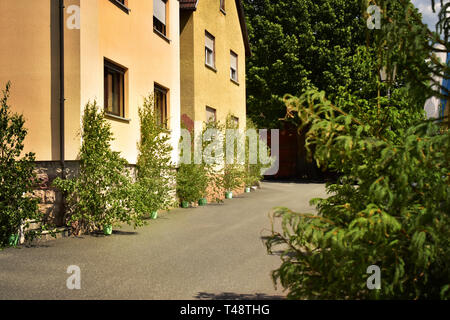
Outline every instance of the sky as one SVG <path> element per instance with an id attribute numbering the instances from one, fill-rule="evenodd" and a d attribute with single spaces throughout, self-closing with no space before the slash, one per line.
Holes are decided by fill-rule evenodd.
<path id="1" fill-rule="evenodd" d="M 441 7 L 440 0 L 435 0 L 435 11 L 433 14 L 432 5 L 432 1 L 430 0 L 411 0 L 411 1 L 419 10 L 422 14 L 424 24 L 425 23 L 426 23 L 431 31 L 435 31 L 436 29 L 435 25 L 438 21 L 438 14 L 440 10 Z M 445 0 L 444 3 L 446 2 Z"/>

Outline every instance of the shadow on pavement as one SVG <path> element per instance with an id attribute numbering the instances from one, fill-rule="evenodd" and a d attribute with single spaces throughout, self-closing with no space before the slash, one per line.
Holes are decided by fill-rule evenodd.
<path id="1" fill-rule="evenodd" d="M 335 182 L 335 180 L 333 179 L 321 179 L 317 178 L 319 179 L 264 179 L 262 182 L 265 184 L 280 184 L 278 183 L 284 184 L 282 183 L 289 184 L 324 184 L 328 182 Z"/>
<path id="2" fill-rule="evenodd" d="M 139 233 L 137 232 L 132 232 L 117 230 L 113 230 L 112 234 L 115 235 L 122 235 L 127 236 L 136 235 Z M 89 236 L 96 237 L 108 237 L 101 231 L 96 231 L 90 234 L 89 235 Z"/>
<path id="3" fill-rule="evenodd" d="M 232 293 L 226 292 L 218 294 L 211 293 L 199 292 L 195 297 L 196 299 L 203 300 L 284 300 L 286 297 L 275 295 L 268 295 L 263 293 L 249 294 L 242 294 Z"/>

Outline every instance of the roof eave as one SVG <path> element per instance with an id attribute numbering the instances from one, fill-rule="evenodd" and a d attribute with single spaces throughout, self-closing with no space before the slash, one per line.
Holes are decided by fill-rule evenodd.
<path id="1" fill-rule="evenodd" d="M 246 57 L 250 57 L 252 54 L 249 40 L 247 27 L 246 23 L 244 10 L 243 5 L 241 0 L 236 0 L 236 5 L 238 12 L 239 19 L 241 26 L 242 33 L 244 41 Z"/>
<path id="2" fill-rule="evenodd" d="M 241 0 L 235 0 L 236 5 L 238 13 L 239 21 L 240 22 L 243 39 L 244 40 L 245 52 L 246 57 L 250 57 L 252 54 L 249 40 L 244 11 L 243 5 Z M 180 10 L 187 11 L 196 11 L 197 9 L 198 4 L 199 0 L 197 0 L 194 6 L 184 7 L 180 7 Z"/>
<path id="3" fill-rule="evenodd" d="M 181 3 L 180 5 L 180 9 L 186 11 L 195 11 L 197 10 L 198 2 L 200 0 L 198 0 L 196 1 L 194 6 L 184 7 L 181 6 Z"/>

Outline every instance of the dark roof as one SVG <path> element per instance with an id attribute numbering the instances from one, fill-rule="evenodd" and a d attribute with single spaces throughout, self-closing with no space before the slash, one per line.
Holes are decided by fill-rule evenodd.
<path id="1" fill-rule="evenodd" d="M 244 41 L 246 56 L 250 56 L 251 54 L 250 44 L 249 41 L 247 28 L 245 20 L 245 16 L 243 7 L 242 2 L 241 0 L 235 0 L 239 18 L 240 23 L 243 37 Z M 180 0 L 180 9 L 183 10 L 189 10 L 194 11 L 197 9 L 198 1 L 200 0 Z"/>
<path id="2" fill-rule="evenodd" d="M 189 10 L 196 10 L 197 5 L 198 1 L 199 0 L 180 0 L 180 9 Z"/>

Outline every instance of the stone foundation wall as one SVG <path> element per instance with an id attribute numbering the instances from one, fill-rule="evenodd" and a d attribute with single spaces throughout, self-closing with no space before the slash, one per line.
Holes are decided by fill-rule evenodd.
<path id="1" fill-rule="evenodd" d="M 58 227 L 66 227 L 66 217 L 64 201 L 62 193 L 52 186 L 54 180 L 58 177 L 62 177 L 62 169 L 60 161 L 40 161 L 35 163 L 35 170 L 38 180 L 33 193 L 39 200 L 39 209 L 44 215 L 46 221 Z M 207 199 L 209 203 L 214 202 L 218 199 L 225 200 L 225 191 L 222 187 L 218 189 L 210 186 L 207 191 L 208 194 Z M 79 161 L 67 161 L 65 164 L 65 172 L 66 178 L 72 178 L 79 174 Z M 136 167 L 133 165 L 129 165 L 127 169 L 131 174 L 134 180 L 136 177 Z M 235 196 L 244 192 L 244 186 L 233 191 Z M 176 202 L 175 186 L 174 185 L 173 200 Z"/>
<path id="2" fill-rule="evenodd" d="M 52 186 L 55 179 L 62 176 L 62 167 L 60 161 L 39 161 L 35 163 L 35 172 L 37 176 L 37 182 L 33 193 L 39 200 L 39 210 L 44 214 L 44 218 L 46 221 L 59 227 L 66 226 L 66 218 L 64 200 L 62 193 L 57 189 Z M 69 179 L 78 176 L 80 164 L 79 161 L 65 161 L 65 176 Z M 131 174 L 134 180 L 136 176 L 136 169 L 135 165 L 130 165 L 126 168 Z"/>
<path id="3" fill-rule="evenodd" d="M 37 184 L 35 185 L 35 189 L 33 193 L 39 200 L 39 209 L 44 215 L 45 220 L 59 227 L 65 226 L 65 219 L 64 202 L 62 193 L 52 186 L 54 180 L 58 177 L 62 177 L 62 167 L 60 161 L 40 161 L 35 163 L 35 172 L 37 176 Z M 69 161 L 65 163 L 65 169 L 66 177 L 69 178 L 73 177 L 79 173 L 79 162 L 75 161 Z"/>
<path id="4" fill-rule="evenodd" d="M 207 195 L 206 200 L 207 198 L 208 203 L 216 202 L 217 199 L 224 200 L 225 198 L 225 194 L 226 190 L 223 188 L 218 188 L 214 186 L 208 186 L 207 191 Z M 237 188 L 233 190 L 233 196 L 236 196 L 245 192 L 245 187 L 244 185 L 241 187 Z"/>

